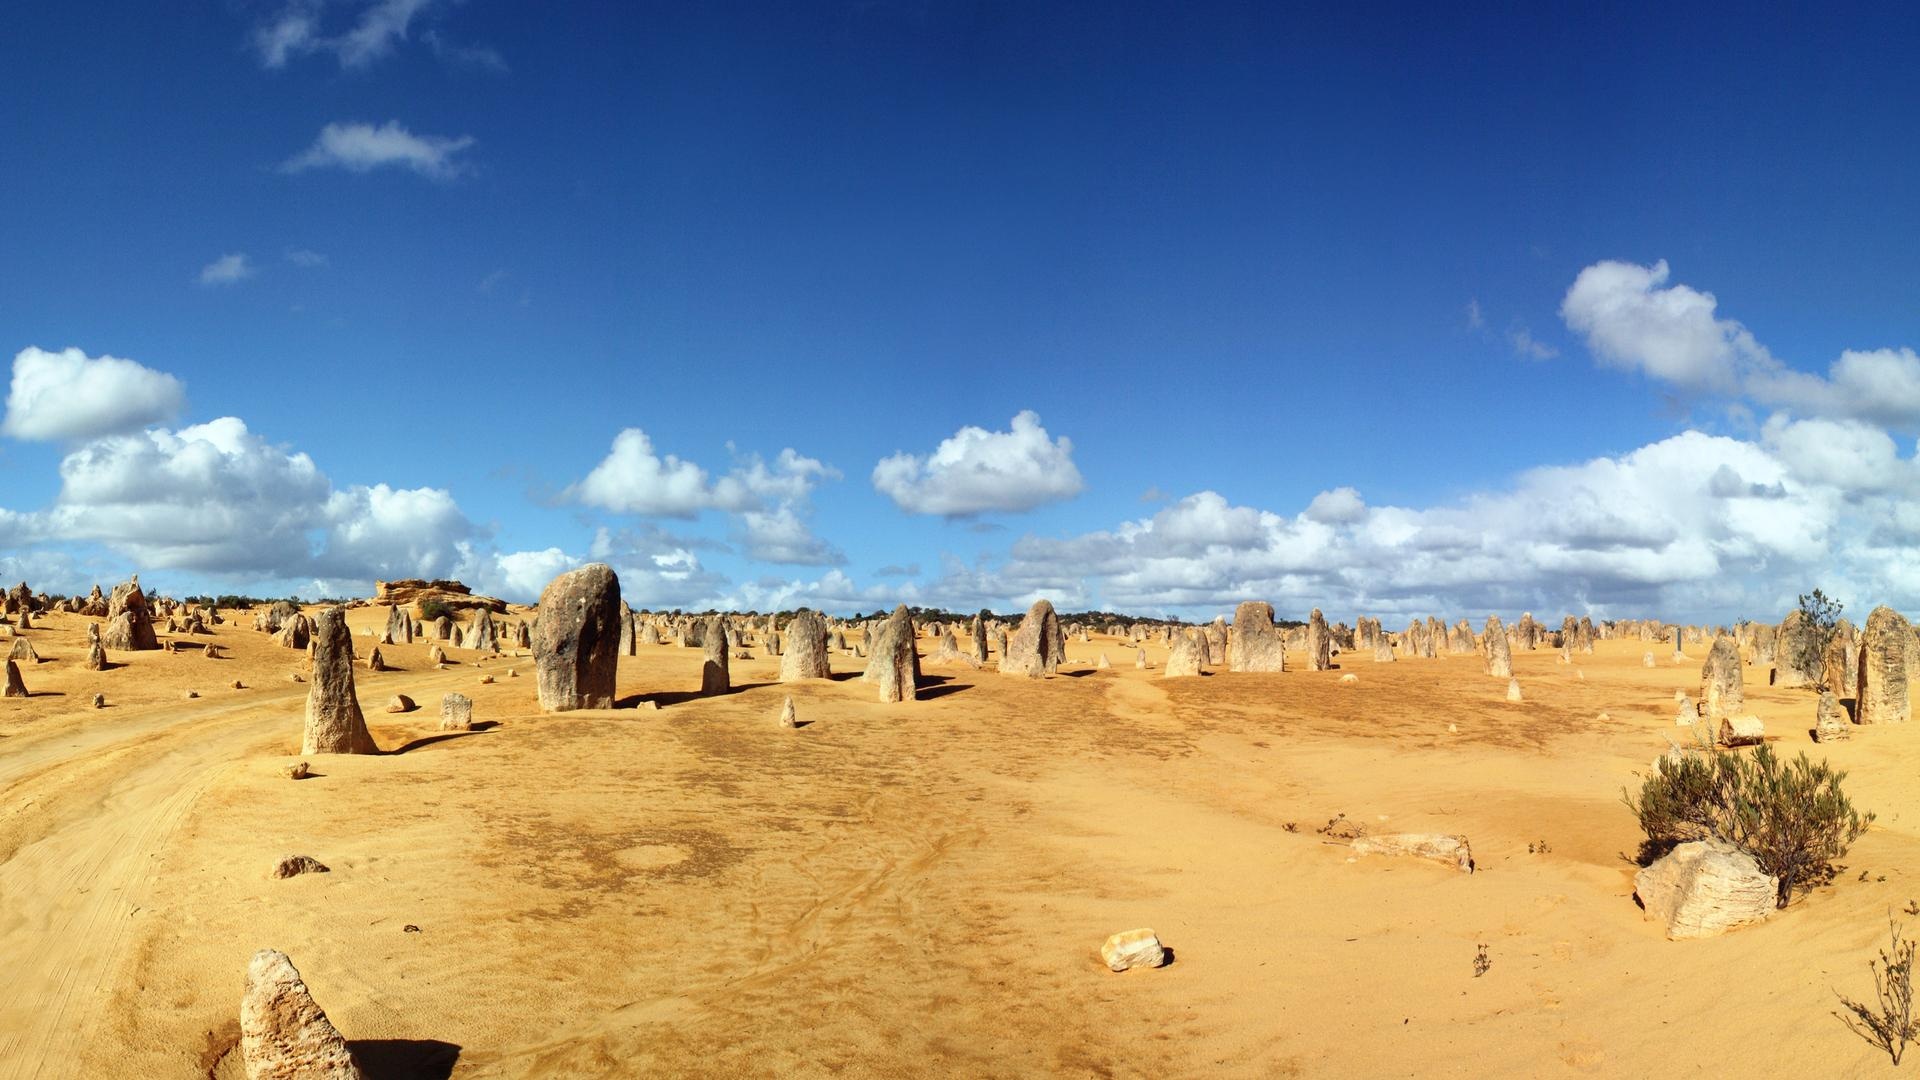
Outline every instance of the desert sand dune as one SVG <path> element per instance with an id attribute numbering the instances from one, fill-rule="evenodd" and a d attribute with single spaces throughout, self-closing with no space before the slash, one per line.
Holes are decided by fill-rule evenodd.
<path id="1" fill-rule="evenodd" d="M 0 1077 L 239 1077 L 237 1005 L 248 958 L 263 947 L 285 951 L 371 1075 L 1331 1076 L 1854 1075 L 1884 1070 L 1886 1060 L 1831 1018 L 1835 988 L 1858 995 L 1889 912 L 1920 896 L 1912 807 L 1920 734 L 1912 725 L 1858 728 L 1850 742 L 1812 747 L 1813 696 L 1748 671 L 1746 700 L 1781 750 L 1809 749 L 1852 771 L 1848 791 L 1880 820 L 1851 850 L 1843 878 L 1762 924 L 1709 940 L 1670 942 L 1631 899 L 1639 831 L 1618 794 L 1674 736 L 1673 691 L 1700 692 L 1700 659 L 1642 667 L 1642 641 L 1606 641 L 1571 665 L 1547 648 L 1514 651 L 1522 704 L 1471 655 L 1381 664 L 1342 653 L 1331 670 L 1161 678 L 1167 647 L 1148 644 L 1149 669 L 1093 669 L 1100 652 L 1131 661 L 1131 642 L 1069 639 L 1058 676 L 1016 680 L 923 653 L 923 700 L 881 705 L 851 654 L 833 652 L 834 679 L 780 684 L 778 656 L 731 661 L 732 693 L 700 698 L 702 650 L 644 643 L 620 661 L 617 698 L 661 706 L 541 714 L 530 660 L 451 649 L 445 671 L 428 663 L 429 641 L 381 647 L 394 671 L 354 673 L 379 756 L 313 755 L 311 779 L 284 777 L 300 746 L 304 653 L 277 646 L 240 614 L 209 636 L 229 655 L 112 652 L 113 671 L 85 671 L 87 618 L 51 613 L 30 634 L 45 660 L 23 672 L 32 696 L 0 711 Z M 1315 830 L 1340 814 L 1373 830 L 1465 834 L 1478 872 L 1351 852 Z M 1167 968 L 1111 974 L 1097 955 L 1107 934 L 1151 925 L 1174 954 Z M 482 731 L 440 733 L 438 702 L 450 690 L 470 695 Z M 312 855 L 331 870 L 274 881 L 273 864 L 288 854 Z M 386 609 L 348 612 L 362 656 Z M 784 731 L 776 718 L 790 695 L 803 727 Z M 382 711 L 396 692 L 422 705 L 407 715 Z"/>

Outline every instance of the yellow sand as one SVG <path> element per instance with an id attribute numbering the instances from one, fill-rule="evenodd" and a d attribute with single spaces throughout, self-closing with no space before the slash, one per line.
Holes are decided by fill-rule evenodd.
<path id="1" fill-rule="evenodd" d="M 1878 1076 L 1887 1063 L 1831 1016 L 1835 989 L 1859 995 L 1889 912 L 1920 896 L 1914 805 L 1920 726 L 1858 730 L 1852 743 L 1812 749 L 1853 771 L 1847 788 L 1881 820 L 1853 849 L 1844 878 L 1762 925 L 1708 941 L 1667 942 L 1630 899 L 1637 829 L 1618 796 L 1673 735 L 1673 689 L 1698 693 L 1699 660 L 1641 668 L 1641 642 L 1606 642 L 1571 667 L 1546 650 L 1515 655 L 1523 705 L 1472 656 L 1385 664 L 1344 656 L 1338 671 L 1162 680 L 1118 640 L 1068 644 L 1074 666 L 1043 682 L 929 662 L 930 700 L 886 707 L 858 677 L 779 686 L 776 658 L 733 662 L 734 695 L 698 700 L 700 650 L 658 646 L 621 661 L 620 692 L 663 707 L 541 716 L 528 658 L 487 660 L 457 649 L 449 671 L 431 670 L 425 644 L 382 648 L 397 672 L 357 672 L 360 699 L 385 757 L 313 757 L 314 779 L 282 777 L 300 742 L 303 656 L 231 622 L 213 636 L 234 658 L 114 653 L 115 671 L 84 671 L 84 618 L 52 615 L 31 636 L 47 660 L 25 673 L 35 698 L 0 705 L 0 1077 L 237 1077 L 237 1005 L 247 957 L 262 946 L 285 950 L 365 1063 L 391 1075 L 522 1076 Z M 1314 831 L 1341 812 L 1377 831 L 1440 831 L 1470 836 L 1480 872 L 1352 854 Z M 1748 668 L 1748 700 L 1787 752 L 1809 747 L 1812 694 L 1764 688 L 1764 670 Z M 1169 968 L 1111 974 L 1097 956 L 1107 934 L 1152 926 L 1175 955 Z M 471 695 L 486 731 L 441 737 L 437 702 L 453 689 Z M 333 872 L 275 881 L 268 871 L 285 854 L 313 855 Z M 782 731 L 776 716 L 791 693 L 805 728 Z M 395 692 L 423 706 L 405 717 L 381 711 Z M 383 608 L 353 610 L 355 634 L 382 622 Z M 835 671 L 856 673 L 863 661 L 835 653 Z"/>

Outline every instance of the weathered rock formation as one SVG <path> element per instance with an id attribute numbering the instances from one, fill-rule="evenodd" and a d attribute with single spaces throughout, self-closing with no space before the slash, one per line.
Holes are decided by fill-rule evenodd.
<path id="1" fill-rule="evenodd" d="M 1856 707 L 1856 717 L 1859 724 L 1903 723 L 1910 719 L 1909 660 L 1915 650 L 1914 630 L 1905 618 L 1890 608 L 1882 606 L 1871 611 L 1861 636 Z"/>
<path id="2" fill-rule="evenodd" d="M 364 1080 L 364 1074 L 352 1056 L 347 1043 L 315 1001 L 286 954 L 273 950 L 260 950 L 250 961 L 240 1012 L 240 1051 L 249 1080 Z"/>
<path id="3" fill-rule="evenodd" d="M 611 567 L 597 562 L 555 577 L 542 592 L 533 638 L 539 703 L 545 711 L 612 708 L 615 698 L 619 634 L 619 582 Z"/>
<path id="4" fill-rule="evenodd" d="M 1230 670 L 1236 672 L 1279 672 L 1285 670 L 1285 648 L 1283 636 L 1274 624 L 1272 606 L 1264 601 L 1245 601 L 1236 606 L 1233 622 L 1233 633 L 1228 644 L 1228 662 Z"/>
<path id="5" fill-rule="evenodd" d="M 1313 608 L 1310 614 L 1306 629 L 1305 648 L 1307 659 L 1307 669 L 1311 671 L 1323 671 L 1331 669 L 1331 656 L 1329 632 L 1323 615 L 1319 608 Z"/>
<path id="6" fill-rule="evenodd" d="M 506 613 L 506 602 L 495 598 L 474 594 L 467 586 L 457 581 L 441 580 L 404 579 L 388 582 L 375 581 L 375 603 L 397 606 L 412 606 L 415 615 L 424 618 L 423 604 L 428 601 L 436 601 L 449 609 L 462 611 L 477 608 L 485 608 L 497 613 Z"/>
<path id="7" fill-rule="evenodd" d="M 902 604 L 874 631 L 870 631 L 871 655 L 863 676 L 864 681 L 877 684 L 879 701 L 898 702 L 916 700 L 920 669 L 911 614 Z"/>
<path id="8" fill-rule="evenodd" d="M 1511 678 L 1513 674 L 1510 645 L 1504 628 L 1498 616 L 1490 615 L 1484 629 L 1482 646 L 1484 650 L 1486 670 L 1489 675 L 1502 678 Z"/>
<path id="9" fill-rule="evenodd" d="M 1743 669 L 1739 648 L 1732 636 L 1720 635 L 1715 640 L 1702 669 L 1702 699 L 1705 716 L 1710 720 L 1737 715 L 1744 710 Z"/>
<path id="10" fill-rule="evenodd" d="M 468 696 L 458 693 L 449 693 L 443 696 L 441 708 L 440 731 L 467 731 L 472 729 L 473 702 Z"/>
<path id="11" fill-rule="evenodd" d="M 108 604 L 108 626 L 102 637 L 105 647 L 121 651 L 142 651 L 159 649 L 159 644 L 148 602 L 136 578 L 115 587 Z"/>
<path id="12" fill-rule="evenodd" d="M 1063 653 L 1064 639 L 1054 608 L 1048 600 L 1040 599 L 1034 603 L 1009 641 L 999 666 L 999 672 L 1008 675 L 1020 675 L 1036 678 L 1054 674 L 1057 670 Z"/>
<path id="13" fill-rule="evenodd" d="M 316 621 L 313 639 L 312 679 L 306 705 L 302 754 L 332 753 L 375 754 L 378 750 L 366 726 L 355 692 L 351 635 L 342 608 L 330 608 L 321 612 Z"/>
<path id="14" fill-rule="evenodd" d="M 818 613 L 802 608 L 788 624 L 786 649 L 781 654 L 780 682 L 788 682 L 809 679 L 829 679 L 831 672 L 827 646 L 827 633 L 825 623 Z"/>
<path id="15" fill-rule="evenodd" d="M 1166 678 L 1199 676 L 1204 672 L 1206 651 L 1204 631 L 1198 628 L 1188 633 L 1176 634 L 1162 676 Z"/>
<path id="16" fill-rule="evenodd" d="M 701 685 L 701 696 L 715 696 L 730 692 L 729 654 L 729 630 L 723 617 L 716 615 L 707 618 L 703 632 L 703 655 Z"/>

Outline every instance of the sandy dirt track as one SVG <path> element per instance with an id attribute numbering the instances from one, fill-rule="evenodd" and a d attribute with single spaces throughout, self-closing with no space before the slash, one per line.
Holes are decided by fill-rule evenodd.
<path id="1" fill-rule="evenodd" d="M 1765 669 L 1747 668 L 1749 702 L 1787 753 L 1808 749 L 1853 770 L 1847 787 L 1880 821 L 1849 855 L 1845 877 L 1765 924 L 1704 942 L 1667 942 L 1630 899 L 1637 830 L 1618 795 L 1673 736 L 1673 689 L 1698 690 L 1700 660 L 1641 668 L 1641 642 L 1608 642 L 1570 667 L 1545 650 L 1515 654 L 1526 702 L 1511 705 L 1474 656 L 1383 664 L 1348 656 L 1334 672 L 1160 680 L 1114 639 L 1068 644 L 1074 665 L 1040 683 L 928 661 L 928 701 L 881 706 L 857 677 L 779 686 L 776 658 L 733 662 L 734 694 L 698 699 L 700 650 L 645 646 L 621 663 L 620 694 L 661 707 L 540 716 L 528 660 L 453 651 L 454 667 L 432 671 L 423 644 L 382 648 L 398 671 L 355 675 L 382 757 L 313 757 L 314 779 L 283 778 L 300 740 L 303 655 L 228 623 L 214 637 L 233 657 L 114 653 L 115 671 L 84 671 L 84 618 L 56 614 L 29 635 L 47 660 L 25 672 L 35 698 L 0 705 L 0 1077 L 238 1077 L 236 1009 L 247 956 L 262 946 L 284 949 L 374 1076 L 1878 1076 L 1888 1065 L 1833 1018 L 1835 988 L 1860 995 L 1889 913 L 1920 897 L 1920 846 L 1913 829 L 1920 728 L 1860 729 L 1851 743 L 1811 748 L 1812 695 L 1764 687 Z M 1342 812 L 1378 831 L 1448 831 L 1470 836 L 1480 869 L 1470 877 L 1422 863 L 1354 857 L 1314 831 Z M 1112 975 L 1096 957 L 1106 933 L 1152 925 L 1176 954 L 1167 969 Z M 450 689 L 469 694 L 488 730 L 441 736 L 436 703 Z M 273 862 L 311 854 L 333 872 L 272 881 Z M 774 719 L 789 692 L 806 727 L 781 731 Z M 402 717 L 381 710 L 395 692 L 424 706 Z M 382 621 L 383 608 L 354 609 L 356 635 Z M 835 653 L 836 673 L 856 673 L 863 661 Z M 1476 979 L 1472 959 L 1484 944 L 1492 967 Z"/>

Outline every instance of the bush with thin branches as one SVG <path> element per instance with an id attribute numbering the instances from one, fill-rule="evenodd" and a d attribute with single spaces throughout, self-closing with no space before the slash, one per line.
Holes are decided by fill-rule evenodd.
<path id="1" fill-rule="evenodd" d="M 1904 939 L 1902 927 L 1889 915 L 1890 946 L 1880 950 L 1878 960 L 1869 960 L 1869 967 L 1874 979 L 1876 994 L 1873 1003 L 1859 1002 L 1838 994 L 1845 1013 L 1834 1013 L 1849 1029 L 1875 1047 L 1889 1054 L 1893 1065 L 1898 1066 L 1908 1042 L 1920 1037 L 1920 1022 L 1914 1018 L 1912 979 L 1917 943 Z"/>
<path id="2" fill-rule="evenodd" d="M 1727 841 L 1754 857 L 1761 870 L 1778 880 L 1777 907 L 1786 908 L 1795 890 L 1804 891 L 1833 879 L 1835 862 L 1873 821 L 1873 814 L 1857 812 L 1840 786 L 1847 773 L 1801 755 L 1786 763 L 1764 744 L 1751 753 L 1684 751 L 1661 758 L 1652 774 L 1645 777 L 1638 797 L 1623 791 L 1623 798 L 1646 834 L 1641 857 L 1649 862 L 1681 842 L 1712 837 Z"/>

